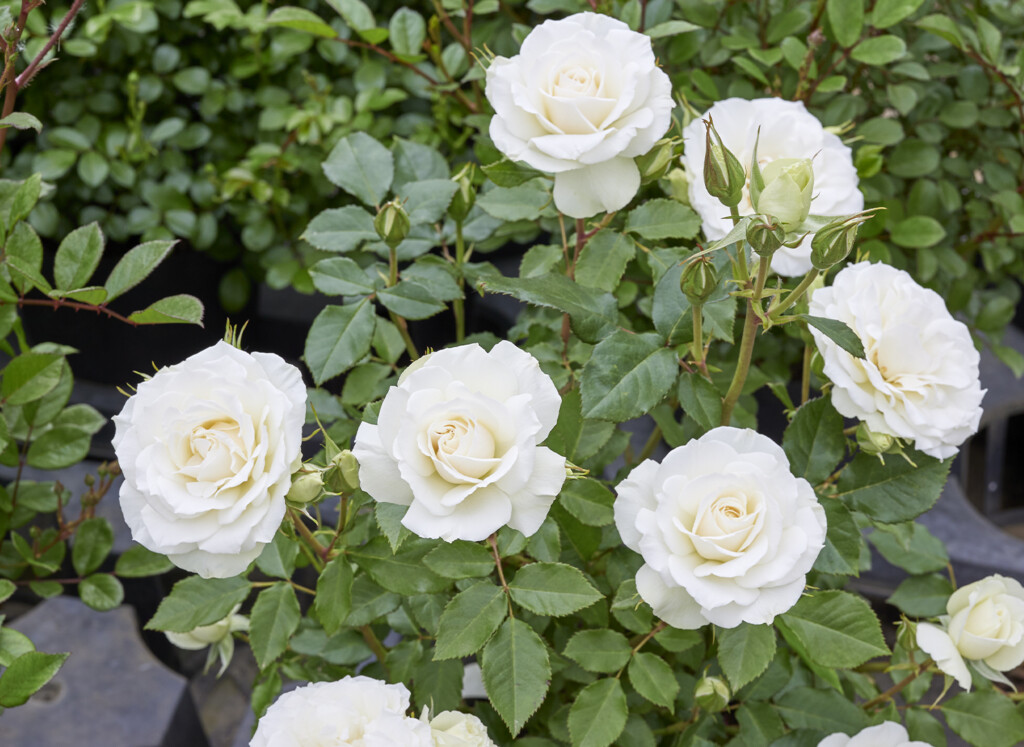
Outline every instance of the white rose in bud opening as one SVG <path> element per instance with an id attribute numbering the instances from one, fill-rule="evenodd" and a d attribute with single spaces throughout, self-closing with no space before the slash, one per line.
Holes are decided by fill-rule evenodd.
<path id="1" fill-rule="evenodd" d="M 241 606 L 237 604 L 232 611 L 223 619 L 211 624 L 197 627 L 185 633 L 165 632 L 166 636 L 171 643 L 177 647 L 186 650 L 200 650 L 208 646 L 218 644 L 223 640 L 230 637 L 233 632 L 248 630 L 249 622 L 245 616 L 236 614 Z"/>
<path id="2" fill-rule="evenodd" d="M 476 716 L 455 711 L 449 711 L 441 712 L 431 719 L 429 715 L 429 710 L 425 709 L 420 720 L 429 723 L 435 747 L 496 747 L 495 743 L 491 740 L 484 725 Z"/>
<path id="3" fill-rule="evenodd" d="M 243 352 L 222 341 L 178 364 L 162 369 L 140 385 L 114 420 L 116 428 L 113 444 L 124 478 L 120 491 L 120 507 L 136 541 L 151 550 L 166 555 L 177 566 L 205 577 L 229 577 L 244 571 L 276 533 L 285 512 L 285 496 L 291 485 L 291 474 L 301 465 L 301 431 L 305 415 L 306 391 L 299 370 L 274 354 Z"/>
<path id="4" fill-rule="evenodd" d="M 571 217 L 584 218 L 603 211 L 619 210 L 631 200 L 640 187 L 641 177 L 633 158 L 646 154 L 668 129 L 673 102 L 669 77 L 657 67 L 649 37 L 631 30 L 626 24 L 605 15 L 585 12 L 559 20 L 549 20 L 532 30 L 523 42 L 519 55 L 512 58 L 496 57 L 487 70 L 486 96 L 496 111 L 490 123 L 490 135 L 496 146 L 512 160 L 522 161 L 539 170 L 555 174 L 554 197 L 556 208 Z"/>
<path id="5" fill-rule="evenodd" d="M 820 741 L 817 747 L 929 747 L 929 743 L 918 741 L 910 741 L 908 733 L 902 725 L 896 722 L 886 721 L 881 724 L 863 729 L 852 737 L 843 733 L 835 733 Z"/>
<path id="6" fill-rule="evenodd" d="M 971 689 L 971 676 L 964 659 L 971 660 L 982 675 L 997 681 L 1009 683 L 1000 673 L 1015 668 L 1024 662 L 1024 587 L 1016 580 L 996 574 L 960 588 L 951 595 L 947 603 L 947 615 L 940 617 L 941 627 L 927 623 L 919 623 L 917 627 L 917 645 L 932 657 L 942 671 L 954 677 L 960 686 L 967 690 Z"/>
<path id="7" fill-rule="evenodd" d="M 851 151 L 835 134 L 825 131 L 818 119 L 807 111 L 803 103 L 771 98 L 748 100 L 731 98 L 715 103 L 702 117 L 693 119 L 683 132 L 685 146 L 683 160 L 689 180 L 689 201 L 702 220 L 704 233 L 710 241 L 723 238 L 733 226 L 729 209 L 708 193 L 703 180 L 706 128 L 702 121 L 710 115 L 725 147 L 733 153 L 747 171 L 748 178 L 738 209 L 741 216 L 755 213 L 749 197 L 749 169 L 760 126 L 760 138 L 757 144 L 758 159 L 762 169 L 777 159 L 811 159 L 813 170 L 813 197 L 810 214 L 829 216 L 846 215 L 862 211 L 864 203 Z M 813 269 L 810 260 L 811 239 L 810 235 L 796 248 L 781 247 L 772 257 L 772 271 L 788 276 L 802 275 Z"/>
<path id="8" fill-rule="evenodd" d="M 615 522 L 624 544 L 641 554 L 646 562 L 635 577 L 639 594 L 662 620 L 677 628 L 694 629 L 710 623 L 731 629 L 743 622 L 766 625 L 797 602 L 805 586 L 805 579 L 825 541 L 826 517 L 808 481 L 793 476 L 783 448 L 753 430 L 719 427 L 671 451 L 660 464 L 646 459 L 618 486 L 614 509 Z"/>
<path id="9" fill-rule="evenodd" d="M 786 232 L 796 231 L 809 214 L 813 194 L 814 178 L 811 161 L 805 158 L 786 158 L 773 161 L 767 164 L 762 171 L 765 187 L 758 198 L 756 208 L 758 213 L 770 215 L 777 218 Z"/>
<path id="10" fill-rule="evenodd" d="M 312 683 L 281 695 L 260 720 L 249 747 L 397 747 L 434 747 L 430 727 L 421 721 L 405 715 L 409 708 L 410 693 L 403 684 L 389 684 L 364 676 L 348 676 L 338 681 Z"/>
<path id="11" fill-rule="evenodd" d="M 402 523 L 420 537 L 481 541 L 506 524 L 529 536 L 541 526 L 566 477 L 565 458 L 538 444 L 545 439 L 557 420 L 561 400 L 551 379 L 541 371 L 535 358 L 504 340 L 487 353 L 477 343 L 438 351 L 415 362 L 389 391 L 382 403 L 376 425 L 361 424 L 352 450 L 359 462 L 359 485 L 376 500 L 410 506 Z"/>
<path id="12" fill-rule="evenodd" d="M 809 306 L 811 315 L 844 321 L 862 341 L 867 358 L 858 360 L 816 329 L 810 328 L 823 359 L 825 373 L 834 384 L 831 402 L 842 415 L 863 420 L 871 431 L 914 441 L 915 448 L 940 460 L 955 455 L 960 444 L 977 430 L 982 412 L 981 401 L 984 394 L 979 381 L 979 356 L 966 325 L 952 318 L 939 294 L 918 285 L 908 273 L 886 265 L 863 262 L 847 266 L 836 275 L 832 286 L 813 291 Z"/>

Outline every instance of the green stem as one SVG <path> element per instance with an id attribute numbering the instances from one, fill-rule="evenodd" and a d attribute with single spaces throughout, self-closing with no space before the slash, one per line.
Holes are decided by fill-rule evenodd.
<path id="1" fill-rule="evenodd" d="M 926 670 L 933 663 L 933 659 L 928 659 L 912 672 L 903 679 L 878 696 L 866 702 L 862 705 L 862 709 L 868 710 L 889 700 L 905 688 Z"/>
<path id="2" fill-rule="evenodd" d="M 811 365 L 811 361 L 813 354 L 813 348 L 809 345 L 805 345 L 803 356 L 802 369 L 801 394 L 801 404 L 805 403 L 809 400 Z"/>
<path id="3" fill-rule="evenodd" d="M 748 301 L 737 367 L 728 391 L 723 401 L 721 425 L 729 425 L 732 413 L 741 393 L 748 374 L 752 356 L 758 320 L 753 308 L 755 303 L 760 301 L 769 269 L 769 262 L 763 258 L 758 265 L 758 270 L 752 297 Z"/>
<path id="4" fill-rule="evenodd" d="M 746 253 L 743 240 L 734 245 L 737 247 L 737 260 L 740 276 L 738 279 L 741 283 L 745 283 L 749 278 L 749 271 L 747 266 Z M 738 223 L 740 218 L 738 207 L 732 206 L 730 209 L 730 216 L 735 226 Z"/>
<path id="5" fill-rule="evenodd" d="M 694 303 L 692 307 L 693 338 L 692 347 L 692 354 L 695 362 L 699 365 L 704 360 L 703 349 L 702 308 L 703 304 L 699 303 Z"/>
<path id="6" fill-rule="evenodd" d="M 371 625 L 362 625 L 359 629 L 365 641 L 379 662 L 385 670 L 390 676 L 390 671 L 385 661 L 387 654 L 386 650 L 370 626 Z"/>
<path id="7" fill-rule="evenodd" d="M 456 238 L 456 256 L 455 261 L 460 292 L 464 290 L 464 279 L 462 275 L 462 267 L 465 261 L 465 244 L 463 234 L 463 224 L 462 220 L 455 220 Z M 461 342 L 465 336 L 465 316 L 464 301 L 462 297 L 454 299 L 453 308 L 456 327 L 456 341 Z"/>
<path id="8" fill-rule="evenodd" d="M 640 463 L 649 458 L 662 439 L 662 431 L 660 427 L 656 425 L 642 449 L 637 458 L 636 463 Z"/>
<path id="9" fill-rule="evenodd" d="M 398 330 L 404 342 L 406 350 L 412 362 L 419 358 L 419 353 L 408 331 L 408 326 L 406 320 L 398 315 L 394 312 L 389 310 L 389 317 Z M 396 247 L 389 247 L 389 275 L 386 287 L 391 287 L 397 284 L 398 280 L 398 265 Z"/>
<path id="10" fill-rule="evenodd" d="M 807 290 L 816 279 L 821 272 L 816 269 L 812 269 L 801 281 L 794 290 L 789 293 L 784 300 L 776 308 L 771 311 L 769 317 L 772 321 L 776 321 L 785 311 L 791 307 L 805 294 Z"/>
<path id="11" fill-rule="evenodd" d="M 314 565 L 318 571 L 322 571 L 324 566 L 323 560 L 327 554 L 327 550 L 316 538 L 304 522 L 299 514 L 289 508 L 288 513 L 290 518 L 299 534 L 313 553 L 310 557 Z"/>
<path id="12" fill-rule="evenodd" d="M 496 534 L 492 534 L 486 539 L 491 549 L 501 584 L 506 596 L 509 612 L 509 617 L 514 619 L 514 613 L 511 598 L 511 593 L 505 578 L 502 566 L 501 560 L 496 541 Z"/>

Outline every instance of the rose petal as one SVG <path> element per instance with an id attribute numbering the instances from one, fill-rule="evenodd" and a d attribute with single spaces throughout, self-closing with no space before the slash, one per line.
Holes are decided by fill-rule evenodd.
<path id="1" fill-rule="evenodd" d="M 574 218 L 586 218 L 601 212 L 616 211 L 626 206 L 634 197 L 640 186 L 640 172 L 631 158 L 613 158 L 602 163 L 556 174 L 554 189 L 555 206 L 563 213 Z"/>

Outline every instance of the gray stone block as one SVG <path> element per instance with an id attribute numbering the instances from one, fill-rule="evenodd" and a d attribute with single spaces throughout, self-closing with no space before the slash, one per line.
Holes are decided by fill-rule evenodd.
<path id="1" fill-rule="evenodd" d="M 0 718 L 0 744 L 10 747 L 207 747 L 208 743 L 204 735 L 184 677 L 168 669 L 151 654 L 140 638 L 133 610 L 125 605 L 109 612 L 95 612 L 73 597 L 61 596 L 44 601 L 9 625 L 28 636 L 40 651 L 72 653 L 56 676 L 23 706 L 6 710 Z"/>

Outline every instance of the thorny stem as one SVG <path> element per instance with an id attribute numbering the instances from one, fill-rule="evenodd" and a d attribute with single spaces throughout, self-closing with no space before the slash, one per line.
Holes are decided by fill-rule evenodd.
<path id="1" fill-rule="evenodd" d="M 643 636 L 640 640 L 632 649 L 630 653 L 630 659 L 635 656 L 644 645 L 659 632 L 666 627 L 666 623 L 663 621 L 659 621 L 652 629 L 650 632 Z M 615 676 L 616 679 L 620 679 L 622 674 L 626 668 L 624 665 L 617 673 Z"/>
<path id="2" fill-rule="evenodd" d="M 895 684 L 887 690 L 876 697 L 862 704 L 862 709 L 868 710 L 889 700 L 905 688 L 926 670 L 934 661 L 929 658 L 916 669 L 899 682 Z"/>
<path id="3" fill-rule="evenodd" d="M 76 310 L 92 311 L 98 314 L 103 314 L 110 318 L 123 322 L 132 326 L 139 326 L 139 323 L 111 310 L 103 305 L 96 305 L 62 299 L 32 299 L 20 298 L 13 302 L 0 300 L 0 306 L 10 303 L 16 303 L 19 307 L 32 306 L 48 307 L 54 310 L 61 308 L 68 308 Z M 7 130 L 0 130 L 1 134 Z"/>
<path id="4" fill-rule="evenodd" d="M 52 49 L 84 4 L 84 0 L 74 0 L 73 4 L 53 33 L 25 70 L 14 79 L 15 88 L 19 90 L 27 84 L 32 78 L 48 52 Z"/>
<path id="5" fill-rule="evenodd" d="M 497 546 L 495 534 L 491 534 L 487 539 L 493 555 L 499 578 L 502 587 L 506 595 L 509 611 L 510 618 L 514 618 L 514 614 L 513 609 L 510 590 L 506 581 L 503 570 L 500 555 Z"/>
<path id="6" fill-rule="evenodd" d="M 769 262 L 766 258 L 759 261 L 757 277 L 755 283 L 753 295 L 748 301 L 737 367 L 729 389 L 723 401 L 721 425 L 729 425 L 732 413 L 741 393 L 748 374 L 752 356 L 758 320 L 754 310 L 754 304 L 760 300 L 767 277 Z"/>

